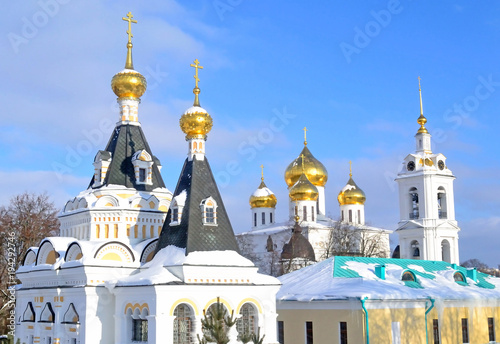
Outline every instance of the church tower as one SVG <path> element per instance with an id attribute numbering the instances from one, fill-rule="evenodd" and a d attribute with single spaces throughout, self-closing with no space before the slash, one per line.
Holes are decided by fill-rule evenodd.
<path id="1" fill-rule="evenodd" d="M 352 166 L 350 161 L 350 168 L 349 179 L 346 185 L 340 192 L 338 196 L 338 200 L 340 207 L 340 211 L 341 221 L 351 224 L 364 225 L 365 223 L 365 213 L 364 204 L 366 200 L 366 196 L 362 189 L 357 186 L 352 177 Z"/>
<path id="2" fill-rule="evenodd" d="M 285 181 L 288 187 L 290 197 L 289 210 L 289 217 L 292 221 L 296 214 L 300 216 L 301 221 L 311 222 L 315 222 L 319 219 L 325 218 L 326 211 L 325 208 L 325 186 L 328 179 L 328 173 L 324 165 L 312 155 L 307 146 L 306 128 L 304 128 L 304 147 L 299 156 L 289 164 L 285 172 Z M 296 184 L 300 181 L 301 188 L 308 186 L 308 197 L 301 192 L 297 194 L 298 188 Z M 307 201 L 307 204 L 302 204 L 298 207 L 297 201 Z M 309 197 L 313 194 L 317 194 L 313 198 Z M 292 190 L 294 190 L 295 196 L 292 195 Z M 314 188 L 309 187 L 310 184 Z"/>
<path id="3" fill-rule="evenodd" d="M 417 121 L 420 126 L 415 136 L 416 148 L 415 153 L 410 154 L 404 159 L 403 166 L 396 179 L 399 189 L 400 219 L 397 231 L 399 238 L 400 258 L 445 261 L 451 263 L 459 263 L 458 241 L 458 233 L 460 229 L 455 218 L 453 182 L 455 178 L 446 163 L 446 158 L 443 154 L 431 152 L 431 135 L 425 127 L 427 120 L 423 114 L 422 98 L 419 77 L 420 109 L 420 116 Z"/>
<path id="4" fill-rule="evenodd" d="M 162 166 L 159 159 L 153 154 L 139 121 L 139 105 L 147 87 L 146 77 L 134 69 L 132 57 L 132 23 L 137 23 L 130 12 L 122 19 L 128 22 L 128 38 L 125 68 L 113 76 L 110 86 L 116 95 L 120 111 L 118 120 L 106 147 L 98 151 L 93 161 L 94 173 L 87 189 L 68 202 L 58 216 L 61 223 L 61 236 L 90 241 L 111 241 L 115 240 L 134 245 L 145 240 L 151 240 L 158 237 L 173 194 L 166 188 L 160 172 Z"/>
<path id="5" fill-rule="evenodd" d="M 188 143 L 188 154 L 176 187 L 172 201 L 165 220 L 158 244 L 157 251 L 170 245 L 185 249 L 185 255 L 195 251 L 220 251 L 229 250 L 239 252 L 234 233 L 205 153 L 205 145 L 208 134 L 212 128 L 213 122 L 212 118 L 205 109 L 200 106 L 199 97 L 200 89 L 198 85 L 198 70 L 203 68 L 197 59 L 190 66 L 195 68 L 195 87 L 193 91 L 195 97 L 193 105 L 184 112 L 180 119 L 180 126 Z"/>
<path id="6" fill-rule="evenodd" d="M 266 185 L 264 181 L 263 165 L 261 165 L 261 182 L 259 186 L 256 191 L 252 194 L 249 200 L 252 212 L 252 229 L 257 229 L 264 226 L 268 226 L 275 223 L 275 211 L 277 200 L 275 195 Z"/>

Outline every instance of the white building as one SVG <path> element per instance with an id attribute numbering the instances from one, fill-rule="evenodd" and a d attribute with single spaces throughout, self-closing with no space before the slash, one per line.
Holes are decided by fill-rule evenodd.
<path id="1" fill-rule="evenodd" d="M 196 72 L 195 103 L 181 116 L 181 126 L 189 145 L 188 155 L 174 195 L 165 187 L 160 173 L 161 163 L 152 153 L 138 119 L 138 105 L 146 87 L 146 79 L 132 67 L 131 18 L 130 12 L 124 20 L 129 21 L 126 68 L 113 77 L 112 86 L 121 109 L 120 117 L 105 150 L 99 151 L 94 160 L 95 173 L 87 190 L 68 202 L 59 215 L 61 222 L 61 237 L 45 238 L 40 244 L 27 252 L 17 274 L 22 283 L 16 293 L 16 340 L 23 344 L 130 343 L 194 343 L 198 335 L 203 336 L 201 321 L 206 310 L 218 301 L 239 320 L 230 332 L 231 343 L 237 343 L 240 333 L 260 332 L 261 336 L 265 335 L 264 343 L 276 343 L 276 317 L 275 296 L 281 283 L 273 277 L 259 274 L 252 262 L 241 256 L 222 200 L 205 155 L 206 137 L 212 126 L 212 117 L 199 105 L 198 60 L 195 61 Z"/>
<path id="2" fill-rule="evenodd" d="M 398 230 L 400 257 L 407 259 L 439 260 L 459 264 L 458 239 L 458 233 L 460 229 L 455 218 L 453 182 L 455 178 L 446 163 L 446 157 L 440 153 L 433 153 L 431 147 L 431 136 L 424 125 L 427 121 L 423 114 L 421 90 L 419 84 L 420 100 L 420 116 L 418 120 L 420 127 L 415 137 L 416 145 L 415 153 L 410 154 L 404 159 L 403 166 L 396 179 L 399 187 L 400 219 Z"/>

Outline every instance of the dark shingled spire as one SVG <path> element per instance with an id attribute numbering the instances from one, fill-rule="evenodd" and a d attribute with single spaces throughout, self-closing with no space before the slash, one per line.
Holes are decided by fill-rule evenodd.
<path id="1" fill-rule="evenodd" d="M 192 161 L 186 158 L 172 201 L 173 203 L 175 197 L 185 190 L 187 196 L 183 210 L 180 224 L 171 226 L 172 206 L 168 211 L 159 240 L 157 251 L 167 246 L 172 245 L 182 248 L 186 248 L 186 255 L 195 251 L 215 251 L 232 250 L 239 253 L 239 248 L 236 241 L 233 230 L 207 159 L 205 156 L 203 160 L 198 160 L 194 157 Z M 203 220 L 201 206 L 201 202 L 211 196 L 217 204 L 216 215 L 217 225 L 204 225 Z"/>
<path id="2" fill-rule="evenodd" d="M 134 188 L 141 191 L 151 191 L 156 188 L 165 187 L 162 177 L 158 168 L 159 161 L 152 153 L 141 127 L 136 125 L 122 124 L 115 128 L 107 145 L 105 151 L 110 153 L 112 160 L 107 172 L 106 177 L 102 185 L 95 188 L 98 188 L 112 184 L 117 185 L 122 185 L 128 188 Z M 137 184 L 135 177 L 134 167 L 132 163 L 132 155 L 136 152 L 143 149 L 145 150 L 152 156 L 154 163 L 152 166 L 152 185 L 142 184 Z M 93 177 L 88 187 L 92 187 L 94 181 Z"/>
<path id="3" fill-rule="evenodd" d="M 312 246 L 308 240 L 302 235 L 302 229 L 296 221 L 292 230 L 293 232 L 289 242 L 283 246 L 283 250 L 281 255 L 281 259 L 287 260 L 291 260 L 295 258 L 302 258 L 306 259 L 310 261 L 315 261 L 315 257 L 314 250 Z"/>

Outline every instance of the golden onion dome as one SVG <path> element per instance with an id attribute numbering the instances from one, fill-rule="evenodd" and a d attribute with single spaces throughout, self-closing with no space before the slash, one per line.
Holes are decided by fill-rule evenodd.
<path id="1" fill-rule="evenodd" d="M 292 201 L 317 201 L 319 193 L 315 185 L 309 181 L 308 177 L 303 173 L 302 173 L 295 184 L 289 189 L 289 196 Z"/>
<path id="2" fill-rule="evenodd" d="M 120 98 L 128 97 L 135 98 L 140 98 L 145 92 L 147 87 L 147 83 L 145 77 L 141 74 L 135 70 L 126 68 L 113 76 L 111 83 L 112 91 Z"/>
<path id="3" fill-rule="evenodd" d="M 275 208 L 277 203 L 277 199 L 273 192 L 267 187 L 263 180 L 262 181 L 258 188 L 250 197 L 249 201 L 251 208 Z"/>
<path id="4" fill-rule="evenodd" d="M 189 65 L 195 68 L 196 72 L 195 77 L 195 87 L 193 91 L 195 98 L 193 106 L 186 110 L 180 119 L 180 125 L 181 129 L 186 135 L 186 140 L 197 138 L 206 139 L 206 135 L 209 133 L 213 125 L 213 120 L 206 110 L 201 107 L 199 100 L 200 89 L 197 84 L 200 80 L 198 77 L 198 70 L 204 68 L 199 63 L 198 59 L 194 59 L 194 64 Z"/>
<path id="5" fill-rule="evenodd" d="M 194 105 L 185 111 L 181 117 L 179 122 L 181 129 L 186 135 L 186 140 L 195 138 L 199 138 L 206 139 L 206 136 L 210 131 L 213 125 L 213 121 L 211 117 L 207 112 L 207 111 L 198 105 Z"/>
<path id="6" fill-rule="evenodd" d="M 324 187 L 328 179 L 328 173 L 324 165 L 313 156 L 305 144 L 303 149 L 298 158 L 291 162 L 286 169 L 285 174 L 285 181 L 289 187 L 293 186 L 299 179 L 303 172 L 306 176 L 309 181 L 316 186 Z"/>
<path id="7" fill-rule="evenodd" d="M 364 205 L 366 200 L 366 196 L 362 189 L 359 188 L 352 178 L 351 174 L 350 177 L 345 187 L 339 192 L 338 199 L 339 205 L 355 204 L 359 204 Z"/>

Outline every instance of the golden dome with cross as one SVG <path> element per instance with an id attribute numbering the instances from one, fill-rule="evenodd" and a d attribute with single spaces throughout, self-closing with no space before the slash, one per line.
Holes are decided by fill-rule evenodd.
<path id="1" fill-rule="evenodd" d="M 277 199 L 273 192 L 267 187 L 264 181 L 264 177 L 263 170 L 264 166 L 261 164 L 261 182 L 258 188 L 250 197 L 249 201 L 251 208 L 275 208 L 277 203 Z"/>
<path id="2" fill-rule="evenodd" d="M 133 69 L 132 52 L 132 36 L 131 23 L 137 23 L 137 20 L 132 20 L 133 16 L 130 11 L 125 19 L 125 17 L 121 18 L 129 23 L 127 32 L 128 36 L 127 53 L 125 69 L 113 76 L 111 83 L 112 91 L 120 98 L 139 98 L 146 92 L 147 84 L 145 77 L 141 74 Z"/>
<path id="3" fill-rule="evenodd" d="M 200 66 L 198 59 L 194 59 L 194 64 L 190 64 L 190 66 L 195 68 L 195 87 L 193 91 L 195 98 L 193 106 L 184 112 L 180 119 L 180 125 L 181 129 L 186 135 L 186 140 L 197 138 L 206 139 L 206 136 L 210 131 L 213 125 L 213 120 L 206 110 L 201 107 L 199 101 L 199 96 L 200 90 L 198 86 L 199 79 L 198 76 L 198 69 L 203 69 L 203 66 Z"/>
<path id="4" fill-rule="evenodd" d="M 308 180 L 314 185 L 324 187 L 328 179 L 328 173 L 324 165 L 312 155 L 307 146 L 306 127 L 304 127 L 304 147 L 299 156 L 289 164 L 285 171 L 285 181 L 289 187 L 293 186 L 299 179 L 302 173 L 304 173 Z"/>

